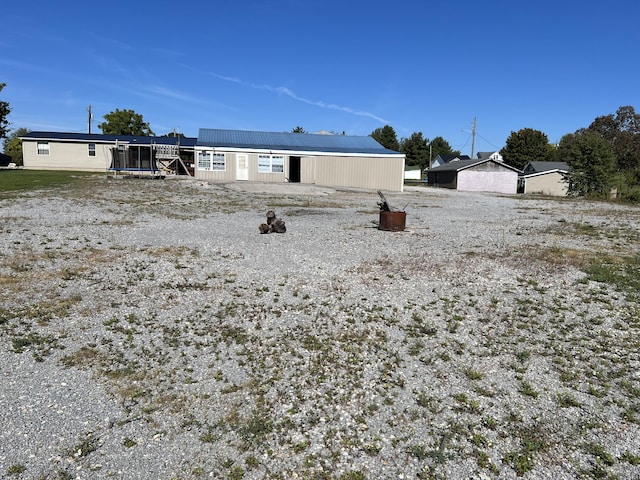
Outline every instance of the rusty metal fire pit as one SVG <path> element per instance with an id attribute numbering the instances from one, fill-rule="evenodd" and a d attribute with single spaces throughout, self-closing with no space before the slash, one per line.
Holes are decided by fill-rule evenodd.
<path id="1" fill-rule="evenodd" d="M 380 207 L 380 214 L 378 228 L 379 230 L 390 231 L 404 231 L 406 226 L 406 212 L 400 210 L 390 205 L 381 191 L 377 190 L 381 200 L 378 204 Z"/>
<path id="2" fill-rule="evenodd" d="M 379 230 L 390 231 L 401 231 L 405 230 L 406 222 L 406 212 L 402 211 L 380 211 L 379 225 L 378 228 Z"/>

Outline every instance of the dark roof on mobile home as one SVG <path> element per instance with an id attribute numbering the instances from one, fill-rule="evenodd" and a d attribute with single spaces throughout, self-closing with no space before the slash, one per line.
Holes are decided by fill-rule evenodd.
<path id="1" fill-rule="evenodd" d="M 123 135 L 90 134 L 86 133 L 51 132 L 33 131 L 20 138 L 26 139 L 60 141 L 76 141 L 98 143 L 115 143 L 116 141 L 130 144 L 149 145 L 153 144 L 174 145 L 179 144 L 186 147 L 193 147 L 196 143 L 196 138 L 190 137 L 145 136 Z"/>

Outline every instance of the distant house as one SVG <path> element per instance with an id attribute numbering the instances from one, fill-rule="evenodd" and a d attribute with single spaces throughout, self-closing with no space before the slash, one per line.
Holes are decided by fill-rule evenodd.
<path id="1" fill-rule="evenodd" d="M 211 129 L 200 129 L 197 140 L 195 178 L 214 181 L 243 181 L 307 183 L 335 187 L 349 187 L 395 191 L 403 191 L 405 155 L 385 148 L 370 136 L 355 136 Z"/>
<path id="2" fill-rule="evenodd" d="M 431 163 L 431 168 L 439 167 L 447 164 L 452 161 L 470 160 L 472 158 L 467 155 L 442 154 L 441 154 L 435 157 Z"/>
<path id="3" fill-rule="evenodd" d="M 492 192 L 510 194 L 517 194 L 518 178 L 520 170 L 493 159 L 480 160 L 476 159 L 451 161 L 444 165 L 429 170 L 428 177 L 428 184 L 432 186 L 455 189 L 463 191 Z"/>
<path id="4" fill-rule="evenodd" d="M 538 194 L 554 196 L 566 196 L 568 191 L 568 184 L 566 177 L 569 170 L 568 164 L 564 162 L 556 162 L 534 161 L 527 164 L 519 178 L 519 192 L 527 194 Z"/>
<path id="5" fill-rule="evenodd" d="M 481 160 L 491 159 L 496 161 L 503 162 L 503 158 L 499 151 L 495 151 L 491 152 L 478 152 L 477 154 L 477 158 Z"/>

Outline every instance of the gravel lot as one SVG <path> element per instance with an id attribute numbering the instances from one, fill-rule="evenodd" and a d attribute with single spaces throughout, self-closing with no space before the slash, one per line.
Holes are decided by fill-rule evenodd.
<path id="1" fill-rule="evenodd" d="M 507 479 L 640 478 L 640 311 L 637 288 L 640 209 L 580 200 L 512 197 L 413 187 L 402 193 L 387 193 L 390 203 L 408 212 L 405 232 L 379 231 L 377 193 L 292 185 L 212 185 L 191 180 L 111 180 L 98 175 L 69 188 L 0 197 L 0 283 L 4 292 L 0 309 L 0 477 L 34 479 L 430 479 Z M 287 233 L 259 235 L 258 228 L 270 208 L 286 221 Z"/>

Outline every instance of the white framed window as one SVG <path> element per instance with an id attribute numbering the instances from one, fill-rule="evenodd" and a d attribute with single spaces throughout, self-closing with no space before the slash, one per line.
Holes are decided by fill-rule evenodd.
<path id="1" fill-rule="evenodd" d="M 50 149 L 49 142 L 37 142 L 37 155 L 49 155 L 50 153 Z"/>
<path id="2" fill-rule="evenodd" d="M 272 156 L 271 169 L 272 173 L 283 173 L 284 171 L 284 157 L 282 156 Z"/>
<path id="3" fill-rule="evenodd" d="M 224 153 L 214 153 L 211 151 L 204 150 L 198 152 L 197 160 L 198 168 L 199 170 L 216 171 L 226 171 L 226 158 Z"/>
<path id="4" fill-rule="evenodd" d="M 97 156 L 96 155 L 96 144 L 94 143 L 89 143 L 88 146 L 88 156 L 93 157 Z"/>
<path id="5" fill-rule="evenodd" d="M 212 169 L 215 171 L 225 171 L 226 169 L 226 161 L 225 154 L 222 154 L 218 153 L 213 155 Z"/>
<path id="6" fill-rule="evenodd" d="M 258 173 L 280 173 L 284 172 L 284 157 L 280 155 L 259 155 L 258 160 Z"/>
<path id="7" fill-rule="evenodd" d="M 270 172 L 271 164 L 271 157 L 268 155 L 259 155 L 258 160 L 258 172 L 261 173 L 266 173 Z"/>
<path id="8" fill-rule="evenodd" d="M 197 164 L 199 170 L 211 170 L 211 162 L 212 152 L 208 151 L 199 151 L 198 153 Z"/>

